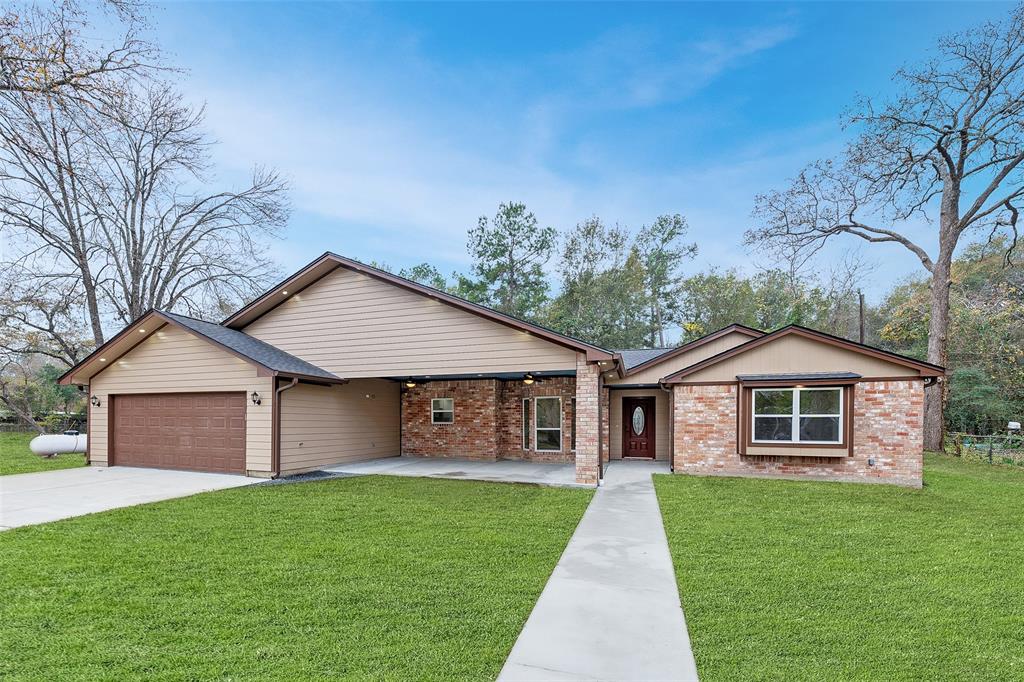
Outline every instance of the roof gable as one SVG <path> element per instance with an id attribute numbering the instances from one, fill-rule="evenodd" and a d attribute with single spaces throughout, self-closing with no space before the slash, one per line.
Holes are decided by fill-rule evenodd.
<path id="1" fill-rule="evenodd" d="M 870 346 L 797 325 L 788 326 L 712 356 L 667 376 L 662 381 L 668 384 L 683 383 L 686 378 L 722 363 L 728 360 L 790 337 L 801 339 L 854 353 L 892 365 L 913 370 L 923 377 L 941 376 L 946 371 L 942 367 Z"/>
<path id="2" fill-rule="evenodd" d="M 64 374 L 58 381 L 63 384 L 84 383 L 143 342 L 164 326 L 171 325 L 184 330 L 255 366 L 259 375 L 268 376 L 278 375 L 328 383 L 344 383 L 344 379 L 242 332 L 193 318 L 157 310 L 152 310 L 137 319 Z"/>
<path id="3" fill-rule="evenodd" d="M 765 332 L 737 323 L 735 323 L 677 347 L 668 349 L 631 366 L 626 366 L 626 377 L 665 362 L 733 333 L 738 333 L 754 339 L 763 336 Z"/>
<path id="4" fill-rule="evenodd" d="M 339 267 L 360 273 L 386 283 L 506 326 L 573 350 L 586 353 L 588 360 L 611 360 L 614 356 L 611 352 L 599 347 L 452 295 L 348 258 L 333 253 L 327 252 L 223 321 L 222 325 L 236 329 L 244 328 L 297 293 L 313 284 Z"/>

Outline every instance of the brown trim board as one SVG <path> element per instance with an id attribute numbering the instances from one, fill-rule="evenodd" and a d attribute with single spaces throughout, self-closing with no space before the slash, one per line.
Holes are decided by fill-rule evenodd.
<path id="1" fill-rule="evenodd" d="M 753 441 L 751 428 L 752 416 L 752 389 L 765 387 L 759 384 L 740 384 L 738 388 L 737 401 L 737 454 L 745 456 L 774 456 L 772 455 L 748 454 L 748 448 L 776 448 L 793 450 L 808 449 L 845 449 L 851 458 L 854 453 L 854 398 L 857 381 L 850 383 L 834 383 L 830 386 L 843 389 L 843 442 L 836 444 L 817 444 L 793 442 L 766 443 Z M 789 383 L 786 388 L 795 388 L 797 384 Z M 802 456 L 796 453 L 792 456 Z"/>

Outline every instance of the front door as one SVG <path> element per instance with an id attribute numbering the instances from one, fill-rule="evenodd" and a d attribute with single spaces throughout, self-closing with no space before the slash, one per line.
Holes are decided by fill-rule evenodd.
<path id="1" fill-rule="evenodd" d="M 634 397 L 622 397 L 623 443 L 623 457 L 648 458 L 653 459 L 655 455 L 655 398 L 651 397 L 638 398 Z"/>

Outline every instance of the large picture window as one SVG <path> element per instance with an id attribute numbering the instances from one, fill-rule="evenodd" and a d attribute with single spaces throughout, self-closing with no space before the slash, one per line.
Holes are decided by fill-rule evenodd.
<path id="1" fill-rule="evenodd" d="M 560 397 L 536 397 L 535 402 L 535 442 L 537 451 L 552 451 L 557 452 L 561 450 L 562 432 L 562 410 Z"/>
<path id="2" fill-rule="evenodd" d="M 454 398 L 434 398 L 431 402 L 431 422 L 434 424 L 450 424 L 454 422 Z"/>
<path id="3" fill-rule="evenodd" d="M 810 444 L 842 444 L 843 388 L 831 388 L 789 388 L 753 389 L 753 401 L 752 430 L 754 443 L 796 442 Z"/>

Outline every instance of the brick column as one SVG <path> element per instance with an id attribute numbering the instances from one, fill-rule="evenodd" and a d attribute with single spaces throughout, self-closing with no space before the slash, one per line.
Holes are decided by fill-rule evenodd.
<path id="1" fill-rule="evenodd" d="M 599 477 L 600 437 L 600 370 L 597 364 L 587 363 L 585 354 L 577 354 L 576 383 L 576 451 L 575 458 L 577 483 L 596 485 Z"/>

